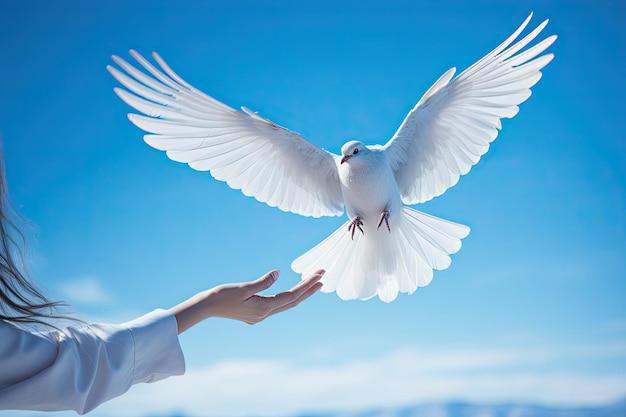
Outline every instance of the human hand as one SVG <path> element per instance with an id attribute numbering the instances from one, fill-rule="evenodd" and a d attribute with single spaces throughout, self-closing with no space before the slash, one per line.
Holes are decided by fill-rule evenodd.
<path id="1" fill-rule="evenodd" d="M 224 284 L 200 293 L 170 310 L 176 316 L 179 333 L 181 333 L 204 319 L 211 317 L 222 317 L 241 321 L 251 324 L 255 324 L 272 315 L 294 307 L 320 289 L 322 285 L 319 281 L 322 277 L 325 271 L 320 270 L 288 290 L 275 295 L 263 296 L 257 294 L 269 288 L 276 282 L 280 272 L 276 270 L 269 272 L 262 277 L 254 281 L 234 284 Z"/>

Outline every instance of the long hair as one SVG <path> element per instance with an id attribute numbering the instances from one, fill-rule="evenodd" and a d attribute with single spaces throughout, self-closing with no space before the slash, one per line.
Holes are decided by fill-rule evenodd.
<path id="1" fill-rule="evenodd" d="M 5 179 L 4 160 L 0 141 L 0 321 L 24 324 L 39 324 L 54 327 L 49 320 L 68 318 L 56 313 L 59 307 L 65 306 L 64 302 L 51 302 L 28 278 L 25 261 L 25 239 L 23 234 L 17 226 L 16 221 L 22 218 L 12 206 L 8 193 Z"/>

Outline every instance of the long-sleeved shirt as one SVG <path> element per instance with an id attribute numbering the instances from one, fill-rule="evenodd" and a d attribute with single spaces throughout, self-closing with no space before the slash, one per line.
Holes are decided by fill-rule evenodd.
<path id="1" fill-rule="evenodd" d="M 54 331 L 44 334 L 30 332 L 7 323 L 0 321 L 0 409 L 14 409 L 47 411 L 74 410 L 80 414 L 86 413 L 102 403 L 126 392 L 133 384 L 141 382 L 154 382 L 172 375 L 182 375 L 185 370 L 184 358 L 179 344 L 177 324 L 174 316 L 164 310 L 156 310 L 135 320 L 119 325 L 97 324 L 81 327 L 69 327 L 61 331 Z"/>

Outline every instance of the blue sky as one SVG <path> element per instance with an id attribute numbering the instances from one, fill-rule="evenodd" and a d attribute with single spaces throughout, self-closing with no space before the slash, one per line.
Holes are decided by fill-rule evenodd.
<path id="1" fill-rule="evenodd" d="M 300 278 L 289 269 L 290 262 L 337 228 L 346 218 L 309 219 L 270 208 L 189 167 L 171 161 L 142 142 L 142 133 L 125 118 L 130 109 L 112 93 L 116 83 L 105 69 L 113 53 L 126 58 L 131 47 L 146 55 L 157 50 L 180 75 L 196 87 L 236 108 L 244 105 L 337 154 L 348 139 L 384 144 L 428 87 L 451 66 L 463 70 L 503 41 L 533 11 L 532 27 L 549 17 L 546 33 L 560 36 L 550 50 L 556 56 L 515 119 L 503 121 L 504 129 L 480 163 L 444 195 L 416 208 L 473 228 L 448 270 L 437 272 L 431 285 L 386 305 L 377 300 L 344 302 L 333 294 L 319 294 L 296 309 L 255 326 L 217 319 L 207 321 L 181 337 L 189 374 L 157 384 L 134 387 L 129 394 L 94 411 L 93 416 L 164 414 L 175 410 L 190 415 L 282 415 L 313 410 L 352 410 L 453 399 L 476 401 L 534 401 L 549 404 L 600 404 L 626 396 L 626 135 L 623 130 L 626 54 L 626 7 L 623 2 L 548 1 L 310 2 L 166 2 L 162 1 L 58 2 L 0 0 L 0 80 L 0 130 L 10 191 L 17 207 L 33 225 L 28 231 L 32 274 L 51 297 L 69 300 L 81 318 L 97 321 L 121 322 L 159 307 L 168 308 L 198 291 L 222 283 L 252 279 L 275 267 L 283 271 L 275 290 L 288 289 Z"/>

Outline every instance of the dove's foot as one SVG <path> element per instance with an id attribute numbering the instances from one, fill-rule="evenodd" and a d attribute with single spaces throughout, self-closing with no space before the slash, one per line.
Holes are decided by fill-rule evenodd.
<path id="1" fill-rule="evenodd" d="M 363 226 L 363 222 L 359 216 L 356 216 L 350 223 L 348 227 L 348 231 L 351 232 L 351 237 L 353 241 L 354 239 L 354 235 L 357 228 L 361 231 L 362 235 L 364 232 L 361 226 Z"/>
<path id="2" fill-rule="evenodd" d="M 385 223 L 389 233 L 390 233 L 390 227 L 388 221 L 389 215 L 389 211 L 386 210 L 382 212 L 380 218 L 377 228 L 377 230 L 379 229 L 383 222 L 384 221 Z"/>

